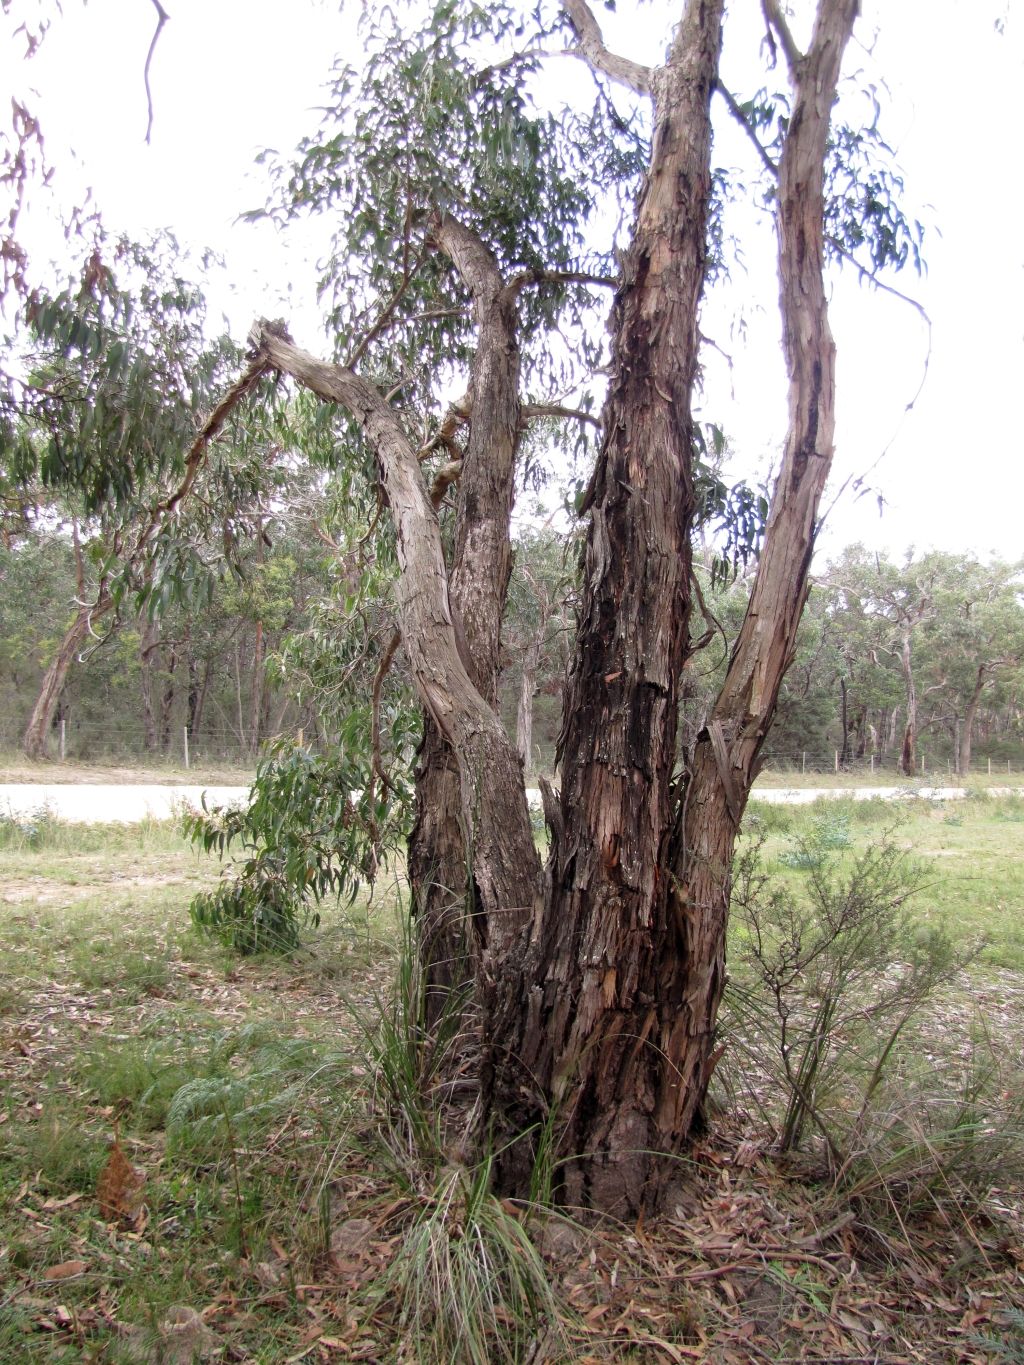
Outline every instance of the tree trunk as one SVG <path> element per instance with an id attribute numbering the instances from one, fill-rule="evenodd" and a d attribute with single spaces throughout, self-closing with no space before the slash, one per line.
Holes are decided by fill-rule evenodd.
<path id="1" fill-rule="evenodd" d="M 436 244 L 452 261 L 472 295 L 478 329 L 468 400 L 469 434 L 464 453 L 451 443 L 448 452 L 462 458 L 448 596 L 462 661 L 481 698 L 494 710 L 497 704 L 502 615 L 512 566 L 510 522 L 520 427 L 518 323 L 514 289 L 507 288 L 494 257 L 478 237 L 451 216 L 438 216 L 431 225 Z M 428 1022 L 433 1022 L 456 978 L 466 982 L 474 975 L 480 945 L 471 929 L 480 888 L 467 882 L 467 857 L 463 834 L 462 786 L 457 758 L 428 711 L 416 775 L 415 821 L 408 842 L 408 867 L 426 972 Z M 447 484 L 433 498 L 438 506 Z"/>
<path id="2" fill-rule="evenodd" d="M 710 182 L 710 97 L 717 75 L 722 5 L 714 0 L 689 0 L 665 67 L 651 74 L 654 111 L 651 160 L 613 313 L 613 352 L 597 467 L 584 506 L 593 508 L 585 559 L 579 625 L 565 697 L 558 755 L 563 769 L 560 801 L 545 797 L 553 841 L 546 872 L 549 888 L 543 921 L 534 926 L 521 980 L 508 968 L 498 989 L 493 1035 L 493 1104 L 500 1187 L 524 1193 L 533 1161 L 532 1138 L 507 1146 L 552 1106 L 558 1118 L 565 1197 L 569 1203 L 635 1213 L 643 1202 L 651 1149 L 660 1145 L 650 1119 L 664 1059 L 656 1047 L 644 1047 L 654 1024 L 664 956 L 675 948 L 666 920 L 668 878 L 665 862 L 672 822 L 679 680 L 689 644 L 691 547 L 693 509 L 691 396 L 698 341 L 697 312 L 704 282 Z M 577 6 L 568 7 L 578 31 Z"/>
<path id="3" fill-rule="evenodd" d="M 970 769 L 973 729 L 978 709 L 987 680 L 987 670 L 983 667 L 979 667 L 974 688 L 966 709 L 958 745 L 957 768 L 959 775 L 966 776 Z"/>
<path id="4" fill-rule="evenodd" d="M 517 714 L 516 745 L 523 767 L 524 777 L 529 777 L 532 771 L 532 736 L 533 702 L 537 672 L 539 665 L 543 634 L 543 625 L 530 640 L 523 658 Z"/>
<path id="5" fill-rule="evenodd" d="M 102 584 L 95 605 L 80 607 L 74 621 L 66 633 L 56 654 L 47 669 L 23 739 L 23 748 L 28 758 L 41 759 L 46 757 L 45 746 L 55 711 L 71 666 L 80 649 L 90 634 L 90 626 L 111 609 L 113 602 Z"/>
<path id="6" fill-rule="evenodd" d="M 775 710 L 782 680 L 795 654 L 798 628 L 807 596 L 819 504 L 832 462 L 835 416 L 835 347 L 829 325 L 823 274 L 823 163 L 841 61 L 858 10 L 857 0 L 819 0 L 809 53 L 798 56 L 776 0 L 766 0 L 765 8 L 790 57 L 793 106 L 779 169 L 777 222 L 783 343 L 789 381 L 789 427 L 759 562 L 744 620 L 710 722 L 696 744 L 682 812 L 682 837 L 674 847 L 668 925 L 674 948 L 664 953 L 657 1014 L 649 1028 L 662 1058 L 653 1125 L 660 1148 L 676 1151 L 700 1116 L 709 1081 L 721 1051 L 714 1046 L 716 1017 L 726 979 L 725 952 L 735 838 Z"/>
<path id="7" fill-rule="evenodd" d="M 191 717 L 190 726 L 190 737 L 198 739 L 200 733 L 204 707 L 213 668 L 213 661 L 209 657 L 205 662 L 202 682 L 198 695 L 195 710 Z"/>
<path id="8" fill-rule="evenodd" d="M 900 765 L 904 775 L 911 776 L 915 774 L 917 766 L 916 737 L 917 703 L 915 680 L 913 674 L 911 654 L 910 634 L 908 630 L 904 636 L 900 655 L 900 659 L 906 693 L 906 703 L 907 715 L 901 751 Z"/>
<path id="9" fill-rule="evenodd" d="M 249 338 L 266 363 L 291 376 L 324 400 L 343 404 L 363 429 L 376 456 L 379 479 L 394 521 L 400 575 L 394 586 L 403 645 L 415 685 L 439 733 L 451 745 L 458 762 L 461 818 L 468 835 L 474 892 L 472 941 L 478 955 L 479 979 L 486 979 L 534 910 L 539 869 L 518 758 L 500 720 L 471 680 L 458 645 L 439 525 L 419 462 L 394 412 L 374 386 L 347 368 L 322 362 L 295 347 L 277 324 L 260 322 Z"/>
<path id="10" fill-rule="evenodd" d="M 262 726 L 264 691 L 263 624 L 261 619 L 256 625 L 251 706 L 250 710 L 249 747 L 250 753 L 254 755 L 258 753 L 262 737 Z"/>
<path id="11" fill-rule="evenodd" d="M 158 740 L 157 722 L 153 699 L 153 672 L 159 669 L 159 627 L 156 621 L 143 620 L 140 649 L 141 674 L 140 679 L 140 690 L 142 703 L 146 752 L 156 752 Z"/>
<path id="12" fill-rule="evenodd" d="M 178 649 L 172 646 L 168 652 L 167 667 L 164 677 L 164 685 L 160 700 L 160 750 L 165 755 L 169 754 L 171 739 L 171 726 L 174 700 L 176 693 L 174 677 L 178 660 Z"/>
<path id="13" fill-rule="evenodd" d="M 862 706 L 855 716 L 853 728 L 855 739 L 853 747 L 853 755 L 855 759 L 862 760 L 866 754 L 868 741 L 867 708 Z"/>
<path id="14" fill-rule="evenodd" d="M 846 766 L 849 754 L 849 742 L 847 696 L 847 687 L 845 679 L 840 678 L 841 690 L 841 714 L 842 736 L 841 762 L 842 766 Z"/>

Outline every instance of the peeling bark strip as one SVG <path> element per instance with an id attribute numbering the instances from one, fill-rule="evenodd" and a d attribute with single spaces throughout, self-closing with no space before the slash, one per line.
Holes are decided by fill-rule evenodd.
<path id="1" fill-rule="evenodd" d="M 668 1057 L 657 1102 L 656 1121 L 661 1141 L 670 1147 L 686 1135 L 703 1101 L 710 1073 L 716 1015 L 725 983 L 725 945 L 735 836 L 775 710 L 781 682 L 795 652 L 797 630 L 807 595 L 819 503 L 832 464 L 835 414 L 835 347 L 829 325 L 824 283 L 823 168 L 830 119 L 842 59 L 858 9 L 858 0 L 819 0 L 809 53 L 799 54 L 776 0 L 765 0 L 765 13 L 788 60 L 794 95 L 792 114 L 780 163 L 777 217 L 779 275 L 784 347 L 789 382 L 789 422 L 783 461 L 773 498 L 764 544 L 746 615 L 706 733 L 698 740 L 686 799 L 683 844 L 674 854 L 673 917 L 682 939 L 684 972 L 663 979 L 659 1043 Z"/>
<path id="2" fill-rule="evenodd" d="M 594 18 L 582 0 L 566 3 L 585 57 L 598 69 L 654 95 L 654 135 L 649 169 L 615 303 L 611 376 L 603 417 L 604 438 L 588 501 L 591 511 L 578 637 L 566 692 L 560 750 L 563 775 L 560 809 L 554 817 L 546 915 L 534 927 L 521 988 L 506 979 L 495 1031 L 496 1150 L 535 1121 L 545 1102 L 553 1105 L 564 1129 L 560 1145 L 568 1201 L 622 1211 L 640 1209 L 651 1147 L 658 1145 L 650 1120 L 664 1062 L 658 1049 L 647 1044 L 656 1028 L 659 962 L 676 943 L 667 923 L 666 851 L 672 824 L 678 686 L 689 640 L 692 422 L 690 404 L 697 352 L 697 313 L 705 276 L 711 133 L 709 110 L 721 39 L 722 0 L 689 0 L 665 67 L 649 72 L 607 55 Z M 532 1155 L 523 1141 L 503 1154 L 502 1183 L 522 1187 Z"/>
<path id="3" fill-rule="evenodd" d="M 256 354 L 325 401 L 342 404 L 362 427 L 376 455 L 379 475 L 394 519 L 400 574 L 396 587 L 399 621 L 408 662 L 420 695 L 438 729 L 454 749 L 458 761 L 462 817 L 472 837 L 472 872 L 480 899 L 485 966 L 504 954 L 518 927 L 531 916 L 536 892 L 536 856 L 523 855 L 534 847 L 518 759 L 499 719 L 470 679 L 457 650 L 439 525 L 417 458 L 392 409 L 373 385 L 346 368 L 319 361 L 293 344 L 280 327 L 263 321 L 255 325 L 249 339 Z"/>

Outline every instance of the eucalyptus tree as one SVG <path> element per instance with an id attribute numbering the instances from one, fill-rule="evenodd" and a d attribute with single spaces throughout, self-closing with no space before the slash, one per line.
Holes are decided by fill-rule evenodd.
<path id="1" fill-rule="evenodd" d="M 250 536 L 258 513 L 274 487 L 283 446 L 280 415 L 276 407 L 260 403 L 246 423 L 240 401 L 258 384 L 262 371 L 248 372 L 217 402 L 241 357 L 227 336 L 207 339 L 204 293 L 183 275 L 175 242 L 162 236 L 144 246 L 99 235 L 77 274 L 59 292 L 34 291 L 23 306 L 21 331 L 10 343 L 4 365 L 5 391 L 0 423 L 0 460 L 16 524 L 29 513 L 52 517 L 57 500 L 66 523 L 72 524 L 77 583 L 73 618 L 47 670 L 23 740 L 28 755 L 40 757 L 69 670 L 79 654 L 117 624 L 127 603 L 153 620 L 172 602 L 208 603 L 217 583 L 237 560 L 236 545 Z"/>
<path id="2" fill-rule="evenodd" d="M 852 637 L 851 622 L 861 637 L 860 647 L 877 667 L 894 667 L 902 683 L 905 718 L 899 763 L 906 776 L 917 771 L 918 711 L 921 698 L 921 651 L 927 627 L 935 620 L 937 611 L 936 595 L 942 571 L 941 557 L 933 553 L 916 560 L 911 549 L 899 565 L 884 554 L 867 552 L 861 544 L 849 547 L 838 562 L 829 566 L 828 582 L 839 598 L 839 609 L 845 620 L 847 637 Z M 928 682 L 929 691 L 939 690 L 943 683 Z"/>
<path id="3" fill-rule="evenodd" d="M 428 975 L 439 998 L 449 984 L 466 993 L 460 1044 L 450 1068 L 451 1144 L 472 1153 L 490 1134 L 501 1187 L 528 1191 L 542 1131 L 552 1133 L 563 1197 L 625 1212 L 655 1200 L 699 1114 L 714 1065 L 734 841 L 797 637 L 834 432 L 835 360 L 823 278 L 828 260 L 851 259 L 866 273 L 915 259 L 917 237 L 894 203 L 898 184 L 876 165 L 877 130 L 833 127 L 832 112 L 856 0 L 819 0 L 805 53 L 774 0 L 765 0 L 768 58 L 782 56 L 789 90 L 744 101 L 723 90 L 724 104 L 756 144 L 776 222 L 790 418 L 784 458 L 762 529 L 749 496 L 730 523 L 734 540 L 763 541 L 744 618 L 707 723 L 680 765 L 677 723 L 683 666 L 711 630 L 695 619 L 691 537 L 702 514 L 702 470 L 690 400 L 698 364 L 700 299 L 720 259 L 722 177 L 711 172 L 711 99 L 718 85 L 722 6 L 717 0 L 687 0 L 662 65 L 651 69 L 609 53 L 586 0 L 566 0 L 561 10 L 440 5 L 420 28 L 388 6 L 372 13 L 363 72 L 338 68 L 326 123 L 288 165 L 266 213 L 331 212 L 341 226 L 324 286 L 332 294 L 336 357 L 323 362 L 295 346 L 282 322 L 254 326 L 250 367 L 276 370 L 325 400 L 343 446 L 372 469 L 393 536 L 395 616 L 409 675 L 425 710 L 409 868 Z M 587 390 L 598 369 L 607 380 L 594 470 L 577 503 L 586 524 L 578 611 L 558 749 L 562 791 L 544 790 L 551 851 L 542 872 L 533 843 L 519 757 L 495 711 L 501 623 L 511 564 L 509 522 L 521 433 L 534 416 L 595 425 Z M 567 54 L 589 65 L 597 89 L 593 108 L 548 116 L 529 103 L 536 69 Z M 633 203 L 629 237 L 592 248 L 588 214 Z M 613 289 L 609 354 L 595 344 L 592 322 L 601 290 Z"/>
<path id="4" fill-rule="evenodd" d="M 986 566 L 973 557 L 934 553 L 927 558 L 936 565 L 935 612 L 924 632 L 925 665 L 946 717 L 953 742 L 957 774 L 967 774 L 970 769 L 974 724 L 986 694 L 991 694 L 1000 682 L 1012 677 L 1024 661 L 1024 611 L 1021 604 L 1021 565 L 993 560 Z"/>

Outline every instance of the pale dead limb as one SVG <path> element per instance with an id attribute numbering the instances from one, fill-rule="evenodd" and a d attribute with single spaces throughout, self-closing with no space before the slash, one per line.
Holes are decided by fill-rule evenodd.
<path id="1" fill-rule="evenodd" d="M 571 419 L 591 424 L 598 429 L 602 429 L 602 421 L 600 417 L 581 409 L 573 409 L 554 404 L 525 404 L 521 410 L 521 420 L 525 423 L 531 420 L 547 417 Z"/>
<path id="2" fill-rule="evenodd" d="M 473 836 L 473 872 L 482 911 L 487 915 L 488 952 L 501 953 L 532 906 L 535 870 L 523 868 L 520 849 L 532 847 L 528 809 L 516 754 L 499 719 L 471 681 L 459 653 L 449 600 L 448 577 L 438 521 L 415 453 L 395 413 L 372 383 L 341 366 L 321 361 L 295 346 L 281 325 L 259 321 L 249 336 L 256 361 L 290 376 L 323 400 L 343 404 L 362 428 L 376 456 L 379 479 L 394 522 L 400 575 L 395 586 L 399 625 L 414 683 L 435 724 L 451 745 L 459 764 L 463 817 Z"/>
<path id="3" fill-rule="evenodd" d="M 640 94 L 651 94 L 652 69 L 610 52 L 605 46 L 600 28 L 586 0 L 563 0 L 563 5 L 577 37 L 579 48 L 572 54 L 578 56 L 595 70 Z"/>

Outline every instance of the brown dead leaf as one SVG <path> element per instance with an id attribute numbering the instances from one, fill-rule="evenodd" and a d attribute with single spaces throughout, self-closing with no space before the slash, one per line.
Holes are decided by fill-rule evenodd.
<path id="1" fill-rule="evenodd" d="M 52 1210 L 67 1207 L 83 1198 L 83 1194 L 79 1192 L 65 1198 L 59 1199 L 51 1197 L 46 1199 L 42 1205 L 42 1210 Z"/>
<path id="2" fill-rule="evenodd" d="M 43 1279 L 49 1281 L 60 1281 L 83 1273 L 87 1267 L 87 1263 L 80 1260 L 71 1260 L 48 1268 L 43 1275 Z"/>
<path id="3" fill-rule="evenodd" d="M 135 1221 L 140 1215 L 146 1182 L 144 1174 L 136 1170 L 126 1158 L 121 1148 L 115 1127 L 115 1140 L 107 1161 L 97 1176 L 96 1195 L 101 1215 L 106 1222 L 114 1222 L 124 1219 Z"/>
<path id="4" fill-rule="evenodd" d="M 733 1163 L 739 1168 L 748 1169 L 754 1166 L 763 1149 L 761 1142 L 750 1140 L 745 1140 L 739 1144 Z"/>

